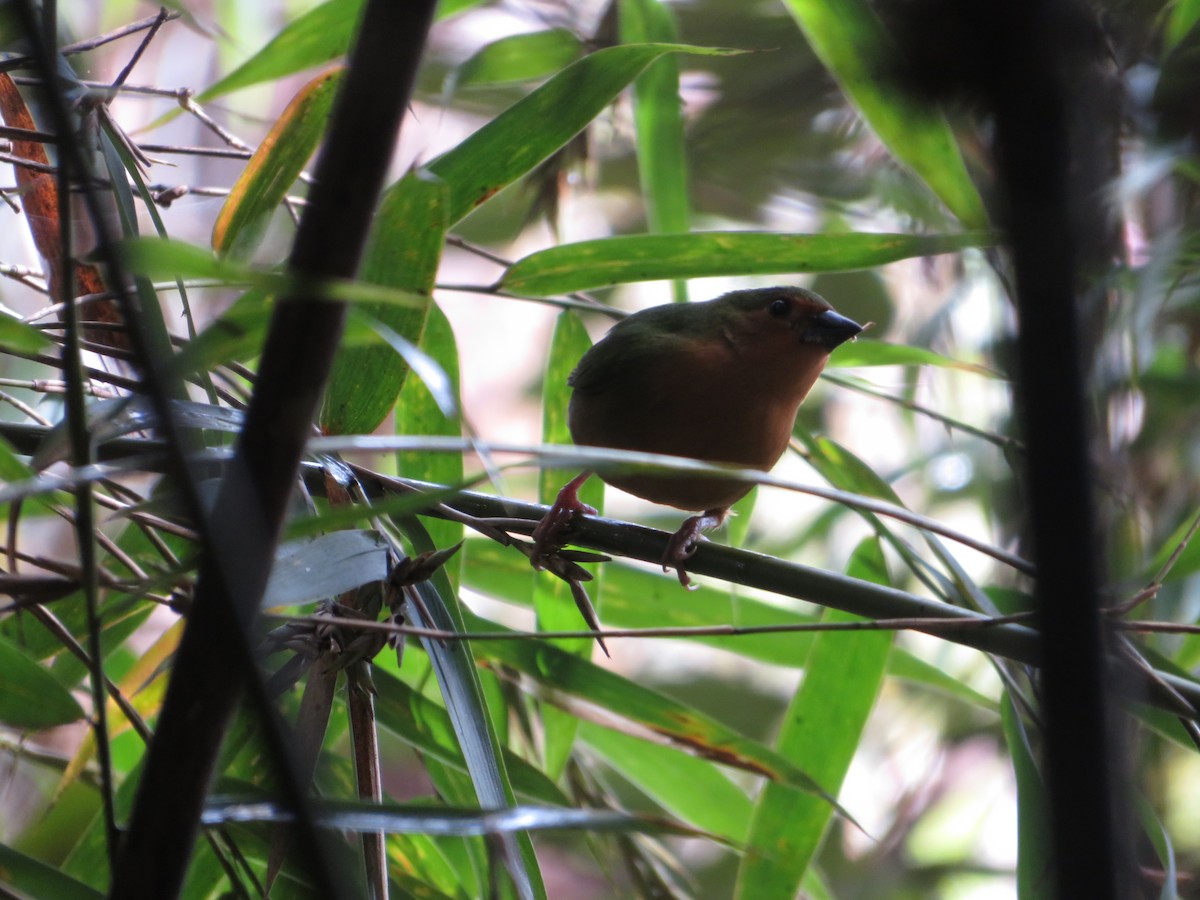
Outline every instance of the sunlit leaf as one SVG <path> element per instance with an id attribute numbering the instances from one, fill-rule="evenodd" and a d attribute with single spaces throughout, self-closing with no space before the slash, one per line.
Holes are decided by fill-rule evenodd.
<path id="1" fill-rule="evenodd" d="M 297 295 L 312 299 L 364 303 L 383 303 L 420 308 L 428 302 L 427 298 L 405 290 L 390 288 L 344 279 L 323 280 L 251 267 L 228 259 L 218 258 L 211 250 L 179 241 L 145 238 L 123 243 L 118 247 L 123 259 L 132 270 L 153 278 L 184 278 L 210 279 L 220 284 L 254 286 L 268 294 L 282 297 Z"/>
<path id="2" fill-rule="evenodd" d="M 580 59 L 425 167 L 449 185 L 448 222 L 453 224 L 551 155 L 591 122 L 647 65 L 667 53 L 718 55 L 734 51 L 666 44 L 645 44 L 605 48 Z"/>
<path id="3" fill-rule="evenodd" d="M 543 388 L 542 440 L 549 443 L 565 443 L 571 440 L 567 419 L 571 390 L 567 382 L 570 373 L 592 343 L 578 315 L 568 309 L 558 315 L 552 337 Z M 534 579 L 534 605 L 539 631 L 574 630 L 591 627 L 577 606 L 570 585 L 561 579 L 545 574 L 535 574 L 526 565 L 524 577 Z M 550 705 L 543 705 L 542 712 L 545 748 L 544 763 L 547 772 L 554 778 L 560 777 L 568 761 L 579 723 L 577 718 Z M 563 473 L 547 469 L 539 474 L 539 502 L 552 504 L 564 481 Z M 580 500 L 598 510 L 602 508 L 604 493 L 603 481 L 592 477 L 578 492 Z M 595 641 L 585 638 L 554 641 L 555 645 L 585 658 L 589 657 Z M 602 587 L 598 579 L 584 585 L 594 614 L 598 611 Z"/>
<path id="4" fill-rule="evenodd" d="M 197 99 L 203 102 L 249 86 L 271 80 L 329 62 L 344 55 L 354 34 L 364 0 L 327 0 L 290 22 L 264 47 L 233 71 L 199 94 Z"/>
<path id="5" fill-rule="evenodd" d="M 29 353 L 39 352 L 50 346 L 51 342 L 37 329 L 6 313 L 0 312 L 0 347 L 8 348 L 19 351 Z"/>
<path id="6" fill-rule="evenodd" d="M 690 227 L 690 206 L 688 196 L 688 168 L 685 154 L 684 127 L 679 79 L 679 60 L 674 56 L 667 56 L 651 64 L 635 81 L 633 89 L 633 108 L 639 176 L 645 205 L 648 230 L 654 233 L 686 233 Z M 623 43 L 654 42 L 675 42 L 678 38 L 676 23 L 668 6 L 658 0 L 621 0 L 618 9 L 620 36 Z M 676 301 L 687 300 L 686 286 L 682 280 L 674 284 Z"/>
<path id="7" fill-rule="evenodd" d="M 963 370 L 993 378 L 1000 378 L 999 373 L 978 365 L 958 361 L 922 347 L 887 343 L 880 341 L 859 339 L 842 345 L 830 357 L 828 368 L 835 368 L 895 365 L 926 365 Z"/>
<path id="8" fill-rule="evenodd" d="M 447 82 L 447 92 L 451 93 L 466 87 L 528 81 L 543 78 L 571 63 L 583 53 L 584 45 L 575 34 L 563 27 L 505 37 L 487 44 L 450 73 Z"/>
<path id="9" fill-rule="evenodd" d="M 600 708 L 605 722 L 618 723 L 612 716 L 627 720 L 636 732 L 645 729 L 699 756 L 821 794 L 811 777 L 772 751 L 697 710 L 546 643 L 527 641 L 480 641 L 475 646 L 475 653 L 482 659 L 509 666 L 534 680 L 540 687 L 542 696 L 552 702 L 564 703 L 566 698 L 574 697 Z M 467 618 L 473 629 L 492 631 L 501 630 L 497 626 L 471 615 Z"/>
<path id="10" fill-rule="evenodd" d="M 372 226 L 361 269 L 362 282 L 408 291 L 422 302 L 406 307 L 382 304 L 366 304 L 363 311 L 408 344 L 420 346 L 428 318 L 432 291 L 444 243 L 447 187 L 440 179 L 421 173 L 410 173 L 386 191 Z M 335 359 L 321 412 L 321 426 L 328 433 L 365 433 L 374 430 L 391 411 L 410 371 L 409 363 L 393 346 L 371 346 L 353 347 L 342 345 Z M 439 402 L 445 410 L 455 402 L 443 389 Z"/>
<path id="11" fill-rule="evenodd" d="M 254 153 L 228 195 L 213 226 L 212 245 L 217 254 L 240 260 L 249 259 L 260 244 L 272 217 L 313 153 L 325 131 L 343 70 L 338 69 L 319 76 L 304 86 L 295 96 Z"/>
<path id="12" fill-rule="evenodd" d="M 744 842 L 748 832 L 753 805 L 746 793 L 712 762 L 694 757 L 673 748 L 658 746 L 591 723 L 583 723 L 580 731 L 581 739 L 633 784 L 674 814 L 699 828 L 738 843 Z"/>
<path id="13" fill-rule="evenodd" d="M 807 657 L 804 678 L 786 713 L 777 740 L 777 751 L 793 764 L 805 768 L 832 796 L 838 794 L 883 680 L 893 636 L 890 632 L 828 633 L 818 634 Z M 768 783 L 758 797 L 749 842 L 750 851 L 743 856 L 738 876 L 738 893 L 742 896 L 793 896 L 816 853 L 832 815 L 828 804 L 784 784 Z M 848 575 L 886 585 L 890 583 L 881 547 L 875 538 L 862 541 L 851 560 Z M 824 620 L 832 622 L 856 621 L 858 617 L 828 609 Z"/>
<path id="14" fill-rule="evenodd" d="M 638 235 L 612 237 L 556 246 L 524 257 L 508 268 L 498 286 L 517 293 L 544 296 L 631 282 L 678 278 L 846 271 L 872 267 L 904 259 L 955 252 L 992 243 L 995 238 L 986 232 L 972 232 L 956 235 L 917 235 L 861 233 L 823 234 L 789 234 L 758 232 L 700 232 L 689 234 Z"/>
<path id="15" fill-rule="evenodd" d="M 429 380 L 424 377 L 406 379 L 396 404 L 395 425 L 396 433 L 456 436 L 462 434 L 462 424 L 457 413 L 459 392 L 459 360 L 455 336 L 447 317 L 435 302 L 427 310 L 427 321 L 421 337 L 422 346 L 447 381 L 444 391 L 454 412 L 446 413 L 447 401 L 436 402 Z M 463 454 L 442 453 L 400 452 L 395 455 L 397 471 L 406 477 L 437 484 L 457 484 L 464 480 Z M 426 527 L 435 545 L 441 547 L 453 546 L 463 539 L 463 524 L 429 517 Z M 455 590 L 459 585 L 463 559 L 456 555 L 443 569 Z"/>
<path id="16" fill-rule="evenodd" d="M 223 78 L 199 94 L 197 99 L 203 102 L 253 85 L 275 80 L 337 59 L 345 55 L 355 34 L 364 0 L 326 0 L 293 20 L 256 53 Z M 437 12 L 438 19 L 449 18 L 481 4 L 486 0 L 440 0 Z"/>

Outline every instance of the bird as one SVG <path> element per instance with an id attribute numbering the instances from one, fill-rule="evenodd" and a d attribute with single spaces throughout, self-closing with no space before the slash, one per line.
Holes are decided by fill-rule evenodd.
<path id="1" fill-rule="evenodd" d="M 839 313 L 820 295 L 799 286 L 779 286 L 733 291 L 706 302 L 674 303 L 648 308 L 624 318 L 586 352 L 570 375 L 569 430 L 576 445 L 673 455 L 767 471 L 780 459 L 790 440 L 797 412 L 836 347 L 858 336 L 865 327 Z M 649 501 L 695 512 L 669 540 L 662 562 L 665 571 L 673 565 L 684 588 L 692 585 L 684 567 L 705 532 L 725 522 L 730 506 L 750 491 L 752 484 L 729 479 L 651 473 L 599 472 L 606 483 Z M 562 488 L 553 506 L 534 529 L 531 559 L 535 567 L 561 547 L 561 536 L 577 515 L 596 513 L 579 499 L 578 490 L 593 473 L 586 470 Z"/>

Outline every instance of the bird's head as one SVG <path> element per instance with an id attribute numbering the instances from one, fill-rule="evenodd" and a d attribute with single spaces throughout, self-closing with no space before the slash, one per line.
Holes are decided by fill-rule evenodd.
<path id="1" fill-rule="evenodd" d="M 797 344 L 806 345 L 825 354 L 862 332 L 864 327 L 833 310 L 829 303 L 816 293 L 799 287 L 783 286 L 730 292 L 713 301 L 713 309 L 720 321 L 724 337 L 744 352 L 770 353 L 774 349 L 784 352 L 794 352 Z"/>

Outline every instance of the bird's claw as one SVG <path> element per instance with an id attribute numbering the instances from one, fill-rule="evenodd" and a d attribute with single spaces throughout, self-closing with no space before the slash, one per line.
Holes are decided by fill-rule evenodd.
<path id="1" fill-rule="evenodd" d="M 721 525 L 728 515 L 728 509 L 713 509 L 696 516 L 689 517 L 669 539 L 661 561 L 664 572 L 674 567 L 681 585 L 687 590 L 694 590 L 695 586 L 686 571 L 684 563 L 694 555 L 701 541 L 705 540 L 703 532 Z"/>
<path id="2" fill-rule="evenodd" d="M 569 528 L 576 515 L 595 515 L 597 510 L 579 499 L 578 490 L 588 472 L 565 485 L 557 496 L 555 502 L 535 527 L 531 535 L 533 543 L 529 556 L 532 564 L 536 569 L 543 569 L 547 560 L 561 550 L 563 543 L 560 535 Z"/>
<path id="3" fill-rule="evenodd" d="M 680 583 L 685 589 L 694 590 L 696 586 L 692 582 L 686 571 L 684 564 L 695 553 L 700 541 L 704 539 L 698 527 L 694 524 L 697 517 L 692 517 L 686 521 L 681 529 L 671 536 L 661 561 L 664 573 L 674 566 Z"/>

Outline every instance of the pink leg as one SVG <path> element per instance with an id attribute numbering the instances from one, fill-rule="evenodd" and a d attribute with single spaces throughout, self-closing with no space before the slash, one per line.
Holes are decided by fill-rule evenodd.
<path id="1" fill-rule="evenodd" d="M 685 588 L 692 589 L 691 581 L 685 570 L 684 563 L 694 554 L 699 542 L 703 537 L 703 532 L 721 526 L 729 514 L 728 508 L 708 509 L 701 514 L 687 519 L 669 541 L 661 562 L 665 571 L 674 565 L 680 582 Z"/>
<path id="2" fill-rule="evenodd" d="M 565 485 L 560 491 L 553 505 L 532 532 L 534 547 L 531 559 L 535 567 L 540 569 L 539 560 L 548 553 L 560 546 L 559 534 L 566 529 L 577 514 L 591 515 L 596 513 L 595 509 L 579 500 L 578 491 L 591 475 L 590 471 L 585 471 Z"/>

